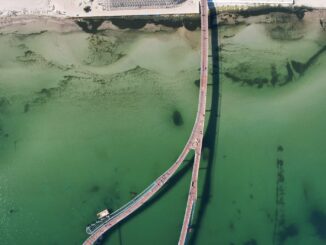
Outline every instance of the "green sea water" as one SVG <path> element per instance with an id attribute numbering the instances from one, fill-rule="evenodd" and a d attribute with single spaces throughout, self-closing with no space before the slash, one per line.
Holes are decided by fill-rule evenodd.
<path id="1" fill-rule="evenodd" d="M 13 28 L 0 36 L 0 244 L 81 244 L 86 237 L 85 226 L 95 220 L 97 212 L 107 208 L 115 210 L 140 192 L 175 161 L 191 131 L 197 108 L 198 90 L 195 81 L 199 79 L 200 56 L 199 31 L 190 32 L 182 28 L 156 32 L 125 30 L 107 30 L 94 35 L 79 31 L 54 31 L 40 32 L 47 27 L 37 28 L 27 25 L 17 31 Z M 326 37 L 318 22 L 308 19 L 300 21 L 272 16 L 276 21 L 272 23 L 259 20 L 238 25 L 222 26 L 212 31 L 212 49 L 220 51 L 212 57 L 212 65 L 219 65 L 218 72 L 212 75 L 210 84 L 218 84 L 220 98 L 208 96 L 208 109 L 213 100 L 220 100 L 218 108 L 211 108 L 220 113 L 216 126 L 215 145 L 203 160 L 199 182 L 203 187 L 208 177 L 211 183 L 206 203 L 197 205 L 198 210 L 203 210 L 201 222 L 194 226 L 197 236 L 190 241 L 195 244 L 247 245 L 262 244 L 325 244 L 326 195 L 324 191 L 326 162 L 324 125 L 326 120 L 325 83 L 326 56 L 323 52 L 310 63 L 301 75 L 293 68 L 297 62 L 306 63 L 326 45 Z M 191 173 L 187 164 L 165 191 L 146 207 L 109 234 L 104 244 L 176 244 L 182 222 Z M 206 158 L 209 154 L 213 157 L 210 169 Z M 198 204 L 206 191 L 200 191 Z M 210 95 L 217 86 L 209 86 Z M 286 67 L 289 62 L 293 76 Z"/>
<path id="2" fill-rule="evenodd" d="M 81 244 L 86 237 L 85 227 L 96 219 L 96 213 L 106 208 L 116 209 L 140 192 L 167 168 L 176 159 L 191 131 L 196 111 L 197 88 L 194 81 L 199 78 L 198 66 L 199 49 L 190 45 L 181 33 L 173 32 L 150 34 L 139 32 L 117 32 L 109 31 L 96 36 L 79 31 L 68 33 L 47 32 L 37 35 L 12 33 L 1 36 L 1 97 L 1 104 L 0 187 L 0 236 L 1 244 Z M 160 222 L 162 242 L 173 243 L 177 237 L 178 231 L 170 228 L 179 226 L 182 218 L 187 186 L 187 181 L 176 186 L 163 201 L 158 202 L 156 209 L 150 208 L 120 230 L 125 243 L 152 243 L 156 236 L 142 237 L 142 231 L 153 227 L 153 223 Z M 182 115 L 176 125 L 173 119 L 175 111 Z M 114 233 L 109 243 L 119 244 L 119 240 Z M 156 212 L 157 208 L 166 212 Z M 116 47 L 113 51 L 107 47 Z"/>

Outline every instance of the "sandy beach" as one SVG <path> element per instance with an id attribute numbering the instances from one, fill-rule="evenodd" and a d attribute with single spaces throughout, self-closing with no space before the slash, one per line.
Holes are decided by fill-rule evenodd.
<path id="1" fill-rule="evenodd" d="M 4 0 L 0 0 L 0 16 L 15 16 L 20 15 L 52 16 L 60 18 L 69 17 L 88 17 L 111 16 L 149 15 L 187 14 L 199 13 L 199 0 L 189 0 L 174 8 L 158 8 L 154 9 L 142 8 L 131 10 L 117 10 L 109 9 L 107 1 L 103 0 L 23 0 L 14 0 L 8 1 Z M 272 5 L 279 4 L 285 6 L 292 6 L 292 0 L 280 0 L 276 1 L 268 0 L 213 0 L 216 7 L 230 6 L 257 5 Z M 315 8 L 326 8 L 326 1 L 318 0 L 295 0 L 293 6 L 303 6 Z"/>
<path id="2" fill-rule="evenodd" d="M 322 0 L 295 0 L 294 3 L 295 1 L 295 6 L 306 6 L 314 8 L 326 8 L 326 1 Z"/>

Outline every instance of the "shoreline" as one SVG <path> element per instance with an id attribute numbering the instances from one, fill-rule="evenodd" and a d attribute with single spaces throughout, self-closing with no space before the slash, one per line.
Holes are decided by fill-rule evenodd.
<path id="1" fill-rule="evenodd" d="M 71 0 L 25 0 L 23 4 L 18 0 L 13 0 L 9 1 L 3 2 L 0 8 L 0 18 L 19 16 L 41 16 L 63 18 L 97 18 L 135 16 L 154 16 L 163 15 L 171 16 L 199 14 L 199 8 L 200 0 L 187 0 L 175 6 L 157 7 L 141 7 L 137 8 L 133 7 L 129 9 L 121 8 L 115 8 L 110 5 L 104 0 L 85 0 L 81 1 Z M 275 8 L 284 9 L 313 9 L 315 10 L 326 9 L 326 2 L 322 2 L 322 0 L 208 0 L 208 6 L 211 12 L 228 12 L 230 11 L 251 12 L 257 9 L 271 9 Z"/>
<path id="2" fill-rule="evenodd" d="M 145 29 L 151 31 L 158 31 L 167 28 L 176 28 L 185 27 L 188 31 L 193 31 L 200 28 L 200 16 L 197 14 L 186 14 L 182 15 L 152 15 L 120 16 L 65 17 L 29 15 L 7 16 L 0 16 L 0 30 L 13 26 L 22 26 L 28 23 L 36 22 L 36 25 L 43 25 L 50 30 L 69 31 L 78 30 L 82 30 L 89 33 L 95 33 L 107 29 L 118 29 L 122 30 L 127 29 L 136 30 Z M 259 6 L 246 9 L 223 10 L 216 13 L 212 9 L 210 12 L 211 17 L 217 16 L 217 22 L 212 24 L 214 27 L 217 23 L 220 25 L 239 24 L 244 23 L 246 19 L 250 17 L 261 16 L 277 13 L 296 15 L 299 20 L 304 18 L 308 15 L 319 21 L 321 11 L 326 16 L 326 10 L 321 10 L 304 7 L 283 7 L 277 6 L 273 7 L 267 6 Z M 51 27 L 56 25 L 60 27 Z M 156 28 L 160 26 L 163 28 Z"/>

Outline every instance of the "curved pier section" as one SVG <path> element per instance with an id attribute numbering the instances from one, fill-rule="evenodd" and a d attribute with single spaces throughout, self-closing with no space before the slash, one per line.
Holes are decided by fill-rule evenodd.
<path id="1" fill-rule="evenodd" d="M 200 162 L 203 134 L 204 128 L 206 104 L 207 84 L 208 60 L 208 15 L 207 0 L 203 0 L 201 6 L 201 77 L 199 97 L 198 108 L 195 122 L 190 136 L 184 148 L 175 163 L 164 173 L 151 184 L 141 193 L 125 205 L 110 215 L 94 225 L 87 228 L 87 231 L 90 235 L 83 245 L 88 245 L 95 244 L 100 237 L 121 221 L 123 220 L 133 213 L 138 209 L 159 191 L 176 172 L 185 159 L 188 154 L 191 150 L 195 150 L 195 155 L 194 166 L 191 183 L 187 206 L 179 242 L 180 245 L 184 245 L 189 230 L 189 226 L 194 208 L 197 197 L 197 181 Z"/>

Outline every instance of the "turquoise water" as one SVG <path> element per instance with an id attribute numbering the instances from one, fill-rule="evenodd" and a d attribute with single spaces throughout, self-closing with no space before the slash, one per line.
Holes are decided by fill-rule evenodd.
<path id="1" fill-rule="evenodd" d="M 81 244 L 86 237 L 85 226 L 96 219 L 96 213 L 106 208 L 115 210 L 140 192 L 175 161 L 191 131 L 197 107 L 198 89 L 195 82 L 199 77 L 200 48 L 199 43 L 199 31 L 190 32 L 182 28 L 157 31 L 107 30 L 94 35 L 75 30 L 63 31 L 55 24 L 49 22 L 41 27 L 30 24 L 23 27 L 11 27 L 0 36 L 0 183 L 0 244 Z M 209 193 L 199 192 L 198 210 L 203 210 L 201 222 L 194 225 L 197 235 L 192 244 L 250 245 L 259 244 L 325 244 L 324 230 L 326 199 L 323 189 L 326 157 L 324 127 L 326 119 L 324 94 L 326 89 L 324 81 L 326 58 L 324 51 L 309 63 L 301 75 L 294 68 L 298 62 L 305 63 L 326 45 L 326 38 L 316 19 L 308 17 L 301 22 L 293 18 L 281 18 L 277 16 L 248 18 L 244 24 L 222 26 L 212 32 L 212 46 L 215 51 L 219 44 L 219 59 L 213 54 L 214 64 L 219 63 L 219 71 L 212 76 L 211 81 L 220 86 L 210 86 L 210 96 L 214 88 L 221 94 L 221 101 L 211 114 L 219 110 L 214 149 L 205 149 L 200 176 L 200 185 L 204 185 L 206 177 L 211 179 Z M 161 196 L 109 234 L 104 244 L 177 244 L 185 207 L 191 172 L 188 164 Z M 209 96 L 208 107 L 219 97 Z M 182 120 L 172 116 L 179 112 Z M 207 169 L 209 156 L 214 157 Z M 287 63 L 291 65 L 292 77 L 288 69 Z M 46 28 L 51 31 L 38 33 Z"/>

